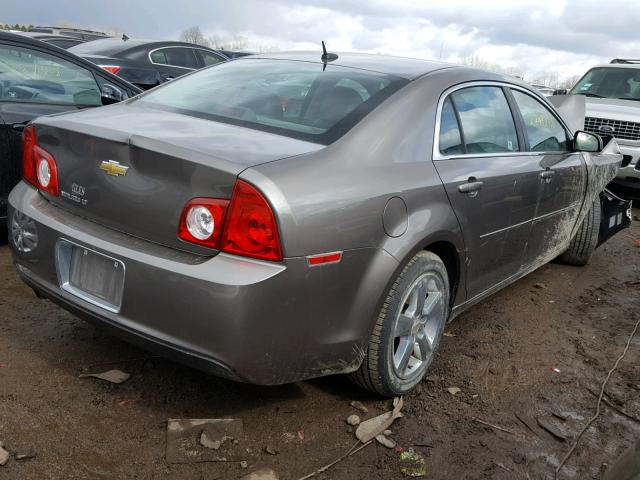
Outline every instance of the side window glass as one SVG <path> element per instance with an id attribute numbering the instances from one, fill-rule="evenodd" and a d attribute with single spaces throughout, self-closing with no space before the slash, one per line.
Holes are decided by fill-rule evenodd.
<path id="1" fill-rule="evenodd" d="M 204 66 L 210 66 L 225 61 L 223 58 L 213 53 L 203 50 L 198 50 L 198 54 L 199 54 L 202 60 Z"/>
<path id="2" fill-rule="evenodd" d="M 163 50 L 166 58 L 166 65 L 194 69 L 198 68 L 198 66 L 194 50 L 190 48 L 179 47 L 181 48 L 167 48 Z"/>
<path id="3" fill-rule="evenodd" d="M 164 49 L 161 49 L 151 52 L 150 56 L 151 60 L 154 63 L 167 65 L 167 60 L 165 55 L 165 51 Z"/>
<path id="4" fill-rule="evenodd" d="M 512 90 L 513 95 L 524 120 L 526 134 L 528 139 L 531 151 L 542 152 L 546 152 L 569 151 L 569 143 L 566 131 L 562 125 L 550 111 L 542 104 L 531 96 L 520 91 Z"/>
<path id="5" fill-rule="evenodd" d="M 497 153 L 514 152 L 519 150 L 517 135 L 513 118 L 507 101 L 501 88 L 497 87 L 470 87 L 454 92 L 451 96 L 460 118 L 462 132 L 465 139 L 466 151 L 471 154 Z"/>
<path id="6" fill-rule="evenodd" d="M 447 98 L 443 105 L 440 122 L 439 145 L 440 153 L 447 155 L 461 154 L 464 153 L 464 148 L 462 144 L 460 130 L 458 123 L 450 98 Z"/>
<path id="7" fill-rule="evenodd" d="M 40 51 L 6 45 L 0 45 L 0 100 L 7 101 L 76 105 L 81 106 L 94 106 L 101 105 L 101 97 L 100 90 L 91 71 L 60 58 Z"/>

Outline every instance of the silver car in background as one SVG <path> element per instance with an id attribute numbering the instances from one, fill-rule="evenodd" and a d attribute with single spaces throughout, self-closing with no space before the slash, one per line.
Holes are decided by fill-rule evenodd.
<path id="1" fill-rule="evenodd" d="M 555 110 L 539 93 L 509 77 L 442 63 L 392 57 L 343 54 L 336 58 L 307 53 L 242 58 L 191 74 L 121 104 L 90 111 L 40 118 L 24 131 L 23 180 L 11 193 L 9 218 L 12 253 L 21 278 L 34 290 L 80 316 L 113 327 L 114 332 L 197 367 L 231 379 L 269 385 L 346 372 L 361 385 L 383 395 L 405 394 L 420 382 L 433 359 L 447 321 L 480 300 L 558 256 L 573 264 L 586 264 L 599 243 L 628 224 L 627 204 L 601 192 L 622 160 L 614 140 L 604 147 L 600 138 L 586 132 L 571 133 Z"/>

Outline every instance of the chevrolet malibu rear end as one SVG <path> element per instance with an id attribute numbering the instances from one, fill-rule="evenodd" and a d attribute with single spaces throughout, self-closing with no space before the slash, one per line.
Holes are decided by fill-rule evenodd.
<path id="1" fill-rule="evenodd" d="M 377 150 L 390 155 L 399 142 L 379 143 L 380 128 L 392 130 L 382 113 L 372 114 L 387 104 L 387 115 L 411 123 L 413 114 L 385 101 L 408 85 L 414 64 L 404 76 L 306 61 L 244 59 L 189 75 L 125 104 L 74 114 L 39 118 L 25 130 L 23 149 L 23 180 L 10 195 L 9 230 L 14 259 L 22 279 L 38 293 L 81 317 L 106 325 L 134 342 L 220 376 L 260 384 L 278 384 L 327 374 L 354 372 L 360 365 L 384 294 L 401 264 L 382 244 L 406 232 L 406 204 L 385 192 L 386 182 L 399 174 L 386 155 L 383 164 L 371 154 Z M 447 201 L 434 175 L 419 184 L 434 182 L 434 206 Z M 457 225 L 451 212 L 435 219 L 437 226 Z M 368 155 L 373 169 L 358 176 Z M 364 118 L 376 123 L 365 129 Z"/>

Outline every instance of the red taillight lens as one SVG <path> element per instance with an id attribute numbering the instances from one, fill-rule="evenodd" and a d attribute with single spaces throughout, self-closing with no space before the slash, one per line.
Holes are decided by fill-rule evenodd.
<path id="1" fill-rule="evenodd" d="M 226 200 L 207 198 L 195 198 L 189 201 L 182 212 L 178 229 L 178 235 L 182 240 L 233 254 L 266 260 L 281 261 L 282 255 L 277 225 L 270 205 L 255 187 L 239 179 L 234 186 L 231 200 Z"/>
<path id="2" fill-rule="evenodd" d="M 52 155 L 37 144 L 37 138 L 34 126 L 29 125 L 23 130 L 22 174 L 25 181 L 41 190 L 54 196 L 59 196 L 60 192 L 59 187 L 56 161 Z"/>
<path id="3" fill-rule="evenodd" d="M 228 200 L 205 198 L 194 198 L 187 203 L 183 210 L 180 221 L 178 231 L 178 236 L 183 240 L 208 247 L 218 249 L 223 228 L 225 215 L 229 202 Z"/>
<path id="4" fill-rule="evenodd" d="M 99 67 L 115 75 L 116 74 L 120 71 L 122 67 L 121 66 L 113 65 L 99 65 Z"/>
<path id="5" fill-rule="evenodd" d="M 282 254 L 278 230 L 274 214 L 266 199 L 251 185 L 239 179 L 235 185 L 228 211 L 221 243 L 221 250 L 225 252 L 245 256 L 266 260 L 277 261 L 282 261 Z"/>
<path id="6" fill-rule="evenodd" d="M 22 136 L 22 175 L 24 180 L 34 186 L 38 187 L 37 181 L 36 166 L 34 160 L 34 151 L 36 144 L 36 135 L 34 125 L 29 125 L 24 128 Z"/>

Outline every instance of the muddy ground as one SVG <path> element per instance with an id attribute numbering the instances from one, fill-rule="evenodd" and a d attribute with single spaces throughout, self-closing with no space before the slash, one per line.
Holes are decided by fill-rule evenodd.
<path id="1" fill-rule="evenodd" d="M 355 441 L 344 419 L 355 411 L 348 403 L 360 399 L 370 410 L 369 416 L 387 410 L 391 403 L 368 394 L 339 376 L 272 388 L 263 388 L 221 380 L 143 352 L 78 319 L 45 300 L 40 300 L 17 279 L 6 244 L 0 246 L 0 439 L 11 453 L 35 453 L 35 458 L 19 461 L 12 459 L 0 471 L 0 479 L 234 479 L 263 466 L 274 468 L 282 479 L 296 479 L 344 454 Z M 426 459 L 428 479 L 548 479 L 595 407 L 594 392 L 622 350 L 635 321 L 640 318 L 640 248 L 634 244 L 640 237 L 640 221 L 599 249 L 588 268 L 572 267 L 555 263 L 547 265 L 462 315 L 448 327 L 442 350 L 427 378 L 415 393 L 405 398 L 404 417 L 393 426 L 393 436 L 404 449 L 413 448 Z M 250 466 L 242 470 L 239 461 L 169 465 L 165 460 L 166 425 L 169 418 L 220 418 L 238 418 L 244 421 L 244 434 L 235 450 Z M 608 464 L 640 435 L 640 424 L 603 405 L 602 415 L 584 437 L 559 478 L 598 479 Z M 372 479 L 401 478 L 398 452 L 372 444 L 318 477 L 328 479 Z M 640 417 L 640 335 L 636 336 L 607 389 L 611 404 L 633 416 Z M 132 373 L 132 378 L 121 386 L 77 376 L 83 372 L 117 367 Z M 567 439 L 557 439 L 539 426 L 536 418 L 551 425 Z M 504 428 L 507 432 L 484 425 L 475 418 Z M 453 396 L 446 388 L 459 387 L 461 392 Z M 264 452 L 268 445 L 277 455 Z"/>

